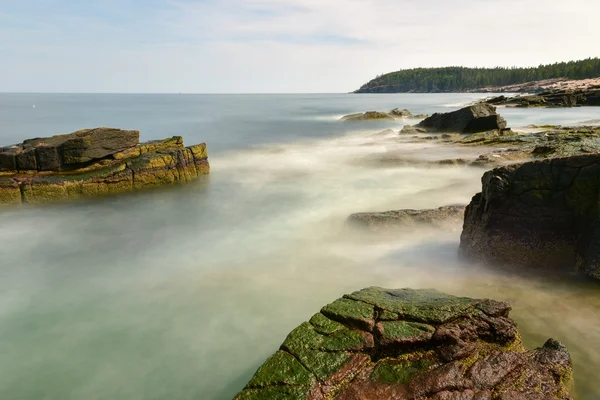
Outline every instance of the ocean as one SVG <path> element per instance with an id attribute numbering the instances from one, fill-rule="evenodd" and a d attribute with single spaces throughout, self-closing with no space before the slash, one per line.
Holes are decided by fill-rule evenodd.
<path id="1" fill-rule="evenodd" d="M 0 94 L 0 145 L 9 145 L 27 139 L 101 126 L 140 130 L 142 141 L 181 135 L 187 145 L 207 142 L 212 175 L 188 185 L 68 204 L 0 209 L 0 400 L 198 399 L 231 399 L 293 328 L 342 294 L 370 286 L 434 288 L 456 295 L 509 300 L 527 347 L 540 347 L 550 336 L 566 344 L 574 358 L 577 400 L 600 399 L 596 376 L 600 366 L 600 298 L 597 285 L 588 282 L 511 273 L 463 264 L 456 257 L 461 225 L 447 230 L 422 229 L 374 234 L 351 229 L 345 221 L 351 213 L 408 208 L 420 209 L 467 202 L 480 190 L 483 169 L 452 166 L 434 167 L 420 162 L 477 155 L 481 148 L 456 148 L 431 141 L 415 143 L 396 134 L 402 122 L 343 123 L 338 119 L 348 113 L 406 108 L 415 114 L 451 111 L 486 95 L 472 94 L 299 94 L 282 95 L 102 94 Z M 498 109 L 513 128 L 536 124 L 579 124 L 600 119 L 598 108 L 566 109 Z"/>

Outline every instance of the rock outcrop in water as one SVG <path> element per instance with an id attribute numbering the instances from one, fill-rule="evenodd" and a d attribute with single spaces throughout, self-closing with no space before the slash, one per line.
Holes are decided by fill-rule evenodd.
<path id="1" fill-rule="evenodd" d="M 422 114 L 414 115 L 409 111 L 405 109 L 400 109 L 396 108 L 388 112 L 370 111 L 363 113 L 359 113 L 347 115 L 341 118 L 342 121 L 350 122 L 365 121 L 384 120 L 388 120 L 392 121 L 398 119 L 420 119 L 428 117 L 426 114 Z"/>
<path id="2" fill-rule="evenodd" d="M 407 126 L 402 129 L 401 133 L 438 132 L 471 133 L 505 129 L 507 124 L 504 118 L 498 114 L 494 106 L 487 104 L 479 103 L 459 110 L 447 113 L 436 113 L 422 121 L 413 127 Z"/>
<path id="3" fill-rule="evenodd" d="M 436 209 L 418 210 L 408 209 L 387 211 L 383 212 L 366 212 L 353 214 L 347 219 L 351 225 L 372 230 L 379 230 L 402 227 L 412 227 L 425 225 L 444 228 L 463 221 L 465 205 L 451 205 L 441 207 Z"/>
<path id="4" fill-rule="evenodd" d="M 429 290 L 393 290 L 371 287 L 345 296 L 328 305 L 290 333 L 279 350 L 263 364 L 235 400 L 281 399 L 402 400 L 469 400 L 570 399 L 569 390 L 572 372 L 570 355 L 564 346 L 551 339 L 542 347 L 530 352 L 524 349 L 514 322 L 508 317 L 510 306 L 503 302 L 456 297 Z"/>
<path id="5" fill-rule="evenodd" d="M 593 278 L 600 279 L 600 153 L 524 163 L 498 168 L 484 174 L 482 180 L 483 185 L 482 192 L 474 196 L 466 211 L 460 249 L 461 254 L 467 258 L 486 262 L 507 264 L 552 271 L 577 271 Z"/>
<path id="6" fill-rule="evenodd" d="M 17 145 L 0 148 L 0 204 L 44 203 L 93 196 L 115 194 L 150 187 L 190 181 L 198 177 L 210 173 L 205 144 L 184 147 L 182 138 L 177 136 L 163 140 L 139 143 L 139 131 L 104 128 L 82 130 L 69 134 L 43 138 L 29 139 Z"/>

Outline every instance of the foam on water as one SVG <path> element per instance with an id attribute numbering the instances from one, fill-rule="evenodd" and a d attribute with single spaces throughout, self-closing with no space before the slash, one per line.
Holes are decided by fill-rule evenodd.
<path id="1" fill-rule="evenodd" d="M 287 125 L 271 118 L 269 134 L 261 143 L 241 142 L 247 133 L 247 96 L 227 109 L 242 109 L 244 117 L 230 115 L 232 131 L 206 129 L 210 139 L 228 150 L 211 153 L 212 175 L 206 180 L 181 187 L 75 204 L 8 211 L 0 213 L 0 355 L 0 398 L 39 399 L 230 399 L 246 382 L 261 362 L 278 347 L 289 331 L 340 295 L 368 286 L 434 288 L 454 294 L 508 300 L 529 346 L 540 346 L 550 335 L 568 345 L 575 360 L 579 399 L 590 400 L 600 397 L 595 375 L 600 365 L 600 333 L 597 318 L 600 307 L 595 285 L 510 274 L 461 264 L 456 256 L 461 224 L 446 230 L 416 229 L 370 234 L 348 228 L 345 221 L 351 213 L 406 208 L 420 209 L 467 202 L 480 188 L 481 169 L 430 165 L 422 162 L 475 155 L 483 149 L 450 147 L 432 142 L 424 143 L 396 133 L 399 126 L 366 126 L 338 122 L 317 126 L 305 121 L 310 134 L 285 138 Z M 332 101 L 358 102 L 339 110 L 347 114 L 359 109 L 421 108 L 430 113 L 440 109 L 447 97 L 337 97 L 276 99 L 271 102 L 296 110 L 308 104 L 329 114 Z M 510 123 L 525 125 L 531 120 L 548 119 L 560 121 L 564 115 L 532 111 L 507 115 Z M 288 127 L 293 128 L 296 115 L 292 113 Z M 242 143 L 227 149 L 234 139 Z M 215 100 L 222 109 L 222 97 Z"/>

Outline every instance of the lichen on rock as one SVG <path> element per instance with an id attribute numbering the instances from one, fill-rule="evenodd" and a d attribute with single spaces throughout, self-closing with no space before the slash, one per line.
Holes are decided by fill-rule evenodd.
<path id="1" fill-rule="evenodd" d="M 97 196 L 117 194 L 152 187 L 176 183 L 186 183 L 210 172 L 205 144 L 184 147 L 182 138 L 178 136 L 163 140 L 139 143 L 139 131 L 126 131 L 110 128 L 97 128 L 78 131 L 71 134 L 27 140 L 17 145 L 0 148 L 0 205 L 29 204 L 41 204 Z"/>
<path id="2" fill-rule="evenodd" d="M 343 297 L 326 306 L 317 314 L 290 333 L 278 352 L 263 364 L 245 388 L 236 396 L 235 400 L 286 399 L 385 400 L 390 399 L 425 400 L 482 399 L 497 400 L 515 398 L 571 399 L 569 392 L 572 376 L 571 360 L 567 348 L 551 338 L 541 349 L 527 351 L 523 346 L 515 324 L 508 316 L 511 307 L 505 302 L 450 296 L 433 290 L 389 289 L 370 287 Z"/>

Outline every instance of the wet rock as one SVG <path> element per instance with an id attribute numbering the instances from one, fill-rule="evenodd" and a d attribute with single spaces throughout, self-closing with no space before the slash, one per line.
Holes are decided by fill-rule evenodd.
<path id="1" fill-rule="evenodd" d="M 406 125 L 401 129 L 400 134 L 419 134 L 428 133 L 427 129 L 417 127 L 409 125 Z"/>
<path id="2" fill-rule="evenodd" d="M 499 129 L 505 129 L 507 125 L 503 117 L 497 114 L 495 106 L 487 104 L 479 103 L 453 112 L 445 113 L 437 113 L 425 119 L 414 127 L 423 129 L 429 132 L 444 132 L 467 133 L 473 133 Z M 406 132 L 409 132 L 409 127 Z"/>
<path id="3" fill-rule="evenodd" d="M 423 119 L 428 117 L 428 115 L 426 114 L 421 114 L 413 115 L 409 110 L 405 109 L 400 110 L 402 109 L 395 108 L 388 113 L 394 117 L 400 118 L 415 119 Z"/>
<path id="4" fill-rule="evenodd" d="M 0 204 L 40 204 L 96 196 L 116 194 L 144 188 L 191 181 L 199 176 L 209 174 L 209 167 L 205 144 L 187 147 L 183 147 L 183 141 L 180 137 L 138 144 L 139 131 L 122 131 L 117 129 L 97 128 L 99 129 L 78 131 L 73 134 L 27 140 L 21 144 L 0 149 Z"/>
<path id="5" fill-rule="evenodd" d="M 359 113 L 347 115 L 341 118 L 342 121 L 347 121 L 351 122 L 356 121 L 383 120 L 394 120 L 394 117 L 387 113 L 383 112 L 372 111 L 368 111 L 364 113 Z"/>
<path id="6" fill-rule="evenodd" d="M 363 113 L 358 113 L 347 115 L 341 118 L 342 121 L 362 121 L 383 120 L 410 119 L 422 119 L 428 116 L 424 114 L 413 115 L 408 109 L 402 109 L 396 108 L 388 112 L 370 111 Z"/>
<path id="7" fill-rule="evenodd" d="M 497 148 L 491 152 L 482 155 L 481 159 L 476 160 L 471 164 L 487 167 L 499 166 L 536 159 L 558 158 L 584 154 L 595 153 L 600 146 L 600 126 L 536 126 L 532 125 L 527 127 L 528 131 L 524 132 L 518 132 L 508 129 L 488 131 L 465 136 L 453 142 L 462 146 L 481 146 Z"/>
<path id="8" fill-rule="evenodd" d="M 464 228 L 461 237 L 460 253 L 467 258 L 490 263 L 514 265 L 537 270 L 568 272 L 577 271 L 592 278 L 600 279 L 600 217 L 598 211 L 600 184 L 600 153 L 524 163 L 498 168 L 484 174 L 482 181 L 482 191 L 473 198 L 465 213 Z"/>
<path id="9" fill-rule="evenodd" d="M 94 161 L 98 161 L 106 157 L 127 149 L 134 148 L 139 142 L 139 131 L 124 130 L 109 128 L 98 128 L 94 129 L 87 129 L 68 134 L 55 136 L 47 138 L 26 139 L 23 143 L 0 150 L 0 171 L 30 171 L 34 170 L 43 171 L 59 171 L 81 167 L 85 164 Z"/>
<path id="10" fill-rule="evenodd" d="M 465 205 L 452 205 L 440 207 L 436 209 L 416 210 L 409 209 L 388 211 L 384 212 L 359 213 L 353 214 L 348 218 L 348 222 L 354 226 L 374 230 L 379 230 L 402 227 L 412 227 L 420 225 L 428 225 L 438 227 L 450 227 L 462 221 L 463 220 Z"/>
<path id="11" fill-rule="evenodd" d="M 551 339 L 541 349 L 526 351 L 522 345 L 514 323 L 508 316 L 510 308 L 508 303 L 451 296 L 433 290 L 387 289 L 372 287 L 345 296 L 329 305 L 290 333 L 279 350 L 263 364 L 235 400 L 282 399 L 404 400 L 488 400 L 504 398 L 532 398 L 532 393 L 550 398 L 571 399 L 569 392 L 572 370 L 570 357 L 565 347 Z M 451 345 L 461 357 L 448 358 L 444 351 Z"/>

